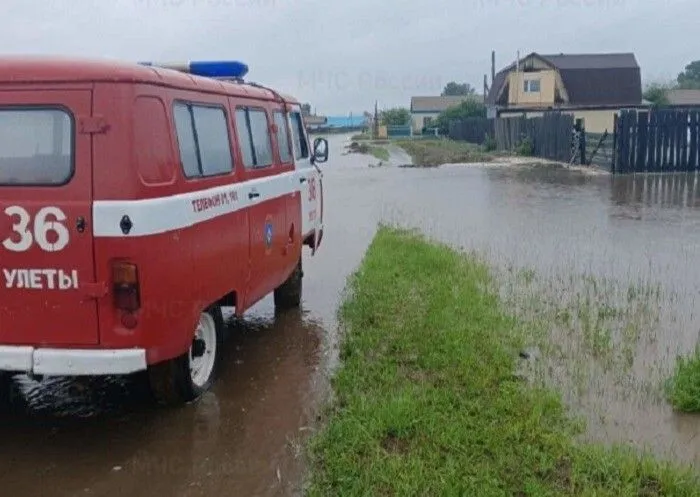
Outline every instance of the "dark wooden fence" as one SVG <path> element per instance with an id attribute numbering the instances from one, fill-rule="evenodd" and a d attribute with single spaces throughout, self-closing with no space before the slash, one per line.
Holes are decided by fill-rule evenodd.
<path id="1" fill-rule="evenodd" d="M 616 116 L 613 128 L 603 133 L 580 133 L 580 127 L 585 128 L 585 122 L 575 123 L 573 115 L 555 111 L 546 112 L 540 117 L 500 117 L 495 119 L 477 118 L 450 122 L 449 137 L 482 145 L 488 137 L 494 137 L 498 150 L 528 152 L 534 156 L 562 162 L 597 166 L 618 174 L 642 172 L 685 172 L 700 171 L 700 108 L 678 109 L 671 107 L 651 110 L 623 110 Z"/>
<path id="2" fill-rule="evenodd" d="M 528 142 L 533 156 L 564 162 L 570 162 L 574 154 L 573 140 L 574 126 L 574 116 L 557 112 L 549 112 L 540 117 L 527 118 L 523 117 L 501 118 L 496 120 L 495 133 L 498 150 L 519 150 Z"/>
<path id="3" fill-rule="evenodd" d="M 700 169 L 700 110 L 659 109 L 648 111 L 627 110 L 620 113 L 615 122 L 615 157 L 613 173 L 696 171 Z"/>
<path id="4" fill-rule="evenodd" d="M 494 138 L 494 119 L 474 117 L 461 120 L 451 120 L 449 124 L 449 130 L 448 137 L 454 140 L 466 141 L 471 143 L 482 144 L 489 138 Z"/>

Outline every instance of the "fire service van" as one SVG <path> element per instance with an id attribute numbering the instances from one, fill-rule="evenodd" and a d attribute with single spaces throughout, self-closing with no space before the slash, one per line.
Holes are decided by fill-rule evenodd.
<path id="1" fill-rule="evenodd" d="M 2 288 L 0 311 L 0 386 L 9 388 L 11 375 L 55 376 L 124 375 L 145 371 L 156 398 L 175 405 L 195 400 L 212 385 L 218 366 L 223 328 L 222 306 L 234 307 L 238 316 L 272 292 L 277 309 L 300 306 L 302 287 L 302 249 L 318 250 L 323 234 L 322 176 L 317 164 L 328 160 L 328 142 L 319 137 L 310 145 L 299 102 L 260 85 L 243 81 L 249 67 L 237 61 L 194 62 L 180 65 L 136 64 L 64 59 L 0 58 L 0 225 Z"/>

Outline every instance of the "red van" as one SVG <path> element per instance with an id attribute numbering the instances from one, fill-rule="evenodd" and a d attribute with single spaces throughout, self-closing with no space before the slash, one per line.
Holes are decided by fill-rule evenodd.
<path id="1" fill-rule="evenodd" d="M 238 316 L 272 292 L 276 308 L 299 307 L 302 289 L 302 247 L 317 251 L 323 235 L 322 180 L 317 164 L 328 160 L 328 141 L 318 137 L 310 146 L 299 102 L 262 86 L 242 81 L 248 67 L 238 62 L 195 62 L 174 67 L 70 59 L 0 58 L 0 215 L 1 265 L 4 280 L 0 320 L 0 384 L 7 388 L 9 377 L 17 372 L 40 376 L 123 375 L 146 370 L 155 396 L 168 404 L 194 400 L 212 385 L 219 359 L 223 324 L 221 306 L 233 306 Z"/>

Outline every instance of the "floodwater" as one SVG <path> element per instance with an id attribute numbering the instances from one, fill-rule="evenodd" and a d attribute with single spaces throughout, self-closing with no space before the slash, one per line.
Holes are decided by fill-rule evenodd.
<path id="1" fill-rule="evenodd" d="M 626 291 L 641 281 L 661 288 L 654 298 L 641 305 L 657 309 L 656 320 L 636 335 L 635 361 L 619 382 L 605 382 L 566 399 L 589 419 L 591 439 L 656 446 L 658 454 L 700 464 L 700 418 L 676 416 L 649 386 L 668 372 L 676 353 L 691 351 L 698 339 L 698 320 L 693 308 L 700 289 L 700 183 L 694 176 L 619 178 L 575 172 L 552 166 L 449 166 L 433 169 L 402 169 L 391 166 L 370 168 L 373 157 L 341 154 L 347 137 L 331 136 L 331 160 L 324 166 L 325 238 L 317 256 L 304 258 L 304 297 L 301 311 L 275 315 L 268 297 L 239 322 L 230 321 L 233 336 L 226 347 L 224 365 L 215 388 L 198 403 L 174 410 L 156 408 L 147 401 L 139 382 L 108 379 L 79 383 L 58 380 L 37 384 L 21 377 L 16 382 L 23 395 L 12 414 L 3 417 L 0 426 L 0 485 L 4 495 L 25 496 L 199 496 L 297 495 L 302 485 L 303 465 L 301 443 L 314 428 L 320 407 L 328 392 L 328 375 L 335 363 L 337 340 L 336 312 L 347 277 L 357 267 L 380 221 L 418 227 L 428 235 L 462 248 L 478 250 L 497 268 L 532 268 L 545 291 L 568 281 L 568 275 L 583 273 L 606 279 Z"/>

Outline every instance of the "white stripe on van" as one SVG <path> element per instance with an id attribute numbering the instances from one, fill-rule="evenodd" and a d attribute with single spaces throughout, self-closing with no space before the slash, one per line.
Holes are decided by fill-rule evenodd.
<path id="1" fill-rule="evenodd" d="M 190 227 L 203 222 L 247 208 L 262 202 L 300 191 L 299 174 L 294 171 L 273 176 L 172 196 L 139 200 L 120 200 L 94 201 L 93 206 L 93 233 L 95 237 L 139 237 L 159 234 Z M 127 234 L 123 233 L 119 223 L 127 215 L 133 226 Z M 256 198 L 249 198 L 250 192 L 257 192 L 260 196 Z"/>

